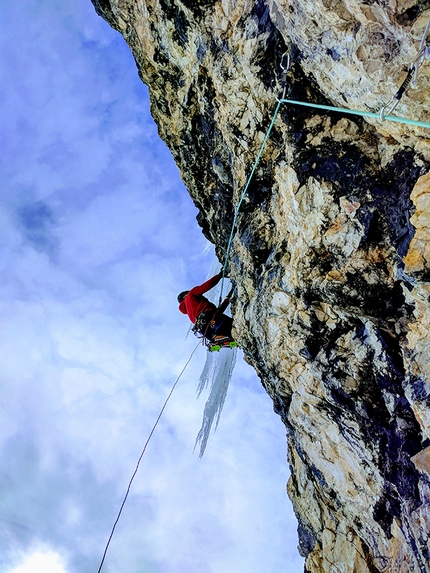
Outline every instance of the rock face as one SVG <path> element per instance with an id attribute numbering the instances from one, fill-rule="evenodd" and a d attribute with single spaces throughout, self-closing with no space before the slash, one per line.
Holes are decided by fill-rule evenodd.
<path id="1" fill-rule="evenodd" d="M 240 210 L 228 267 L 239 291 L 234 306 L 235 333 L 287 427 L 291 477 L 287 487 L 299 521 L 300 553 L 306 557 L 306 572 L 430 572 L 430 311 L 430 130 L 282 104 L 270 137 Z M 293 60 L 287 83 L 287 98 L 377 112 L 397 92 L 417 54 L 430 11 L 426 0 L 93 0 L 96 10 L 124 36 L 134 54 L 142 80 L 150 87 L 152 112 L 162 137 L 173 153 L 192 198 L 200 211 L 198 219 L 205 235 L 216 245 L 219 259 L 223 260 L 236 206 L 282 92 L 280 81 L 282 56 L 288 50 Z M 420 67 L 417 84 L 402 97 L 396 114 L 430 122 L 430 60 Z"/>

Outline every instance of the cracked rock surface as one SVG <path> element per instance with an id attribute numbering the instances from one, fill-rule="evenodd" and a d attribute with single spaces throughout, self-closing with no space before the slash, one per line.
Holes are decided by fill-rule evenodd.
<path id="1" fill-rule="evenodd" d="M 287 487 L 299 522 L 300 553 L 306 557 L 306 572 L 379 573 L 424 573 L 430 571 L 430 153 L 430 130 L 283 104 L 239 214 L 229 264 L 231 277 L 239 289 L 234 306 L 235 335 L 286 425 L 291 476 Z M 286 50 L 293 57 L 287 83 L 287 98 L 377 112 L 397 92 L 417 54 L 430 11 L 427 0 L 181 0 L 92 0 L 98 13 L 124 36 L 135 58 L 140 76 L 150 89 L 151 109 L 162 137 L 171 150 L 199 213 L 198 222 L 223 261 L 236 206 L 282 92 L 280 63 Z M 430 59 L 420 67 L 416 87 L 406 92 L 396 110 L 397 115 L 430 122 Z"/>

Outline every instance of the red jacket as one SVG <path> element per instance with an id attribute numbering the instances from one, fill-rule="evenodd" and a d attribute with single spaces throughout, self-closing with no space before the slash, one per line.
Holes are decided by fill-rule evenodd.
<path id="1" fill-rule="evenodd" d="M 195 324 L 196 320 L 200 313 L 210 311 L 216 311 L 216 306 L 202 295 L 215 286 L 220 280 L 223 273 L 219 273 L 201 285 L 192 288 L 181 302 L 178 309 L 184 314 L 187 314 L 191 321 L 191 322 Z"/>

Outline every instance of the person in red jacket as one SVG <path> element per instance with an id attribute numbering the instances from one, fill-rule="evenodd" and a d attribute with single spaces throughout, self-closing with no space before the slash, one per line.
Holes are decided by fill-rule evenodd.
<path id="1" fill-rule="evenodd" d="M 178 295 L 179 309 L 183 314 L 187 314 L 191 321 L 195 326 L 193 330 L 197 331 L 210 341 L 214 341 L 222 339 L 232 339 L 232 318 L 223 313 L 230 301 L 231 292 L 218 308 L 203 295 L 219 283 L 222 277 L 222 273 L 219 273 L 201 285 L 195 287 L 188 291 L 183 291 Z"/>

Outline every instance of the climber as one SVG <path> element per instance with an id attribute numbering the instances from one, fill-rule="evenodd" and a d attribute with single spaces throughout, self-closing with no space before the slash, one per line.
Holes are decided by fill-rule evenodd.
<path id="1" fill-rule="evenodd" d="M 218 284 L 222 277 L 222 273 L 219 273 L 201 285 L 195 287 L 188 291 L 183 291 L 178 295 L 179 309 L 183 314 L 187 314 L 194 326 L 193 331 L 201 335 L 206 339 L 209 349 L 219 350 L 220 346 L 228 346 L 232 347 L 237 345 L 232 338 L 232 318 L 223 313 L 230 301 L 234 288 L 230 292 L 218 308 L 202 295 Z"/>

